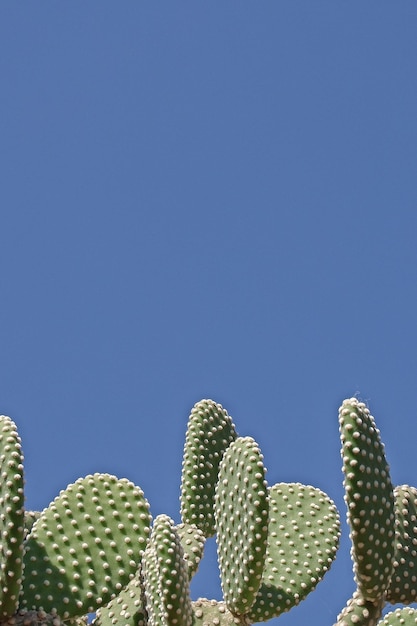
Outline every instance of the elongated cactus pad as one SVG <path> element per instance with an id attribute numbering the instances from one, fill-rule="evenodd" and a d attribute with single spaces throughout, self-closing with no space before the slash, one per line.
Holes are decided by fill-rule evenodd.
<path id="1" fill-rule="evenodd" d="M 18 608 L 18 600 L 22 582 L 23 556 L 24 521 L 24 513 L 23 506 L 24 498 L 23 455 L 21 449 L 21 443 L 14 423 L 8 416 L 0 416 L 0 539 L 0 618 L 11 617 Z"/>
<path id="2" fill-rule="evenodd" d="M 352 597 L 338 617 L 336 626 L 376 626 L 381 618 L 384 602 L 383 598 L 379 598 L 377 602 L 366 601 L 356 590 Z"/>
<path id="3" fill-rule="evenodd" d="M 343 401 L 339 414 L 339 422 L 342 445 L 342 451 L 345 493 L 345 500 L 348 508 L 347 519 L 351 529 L 352 551 L 355 577 L 360 594 L 367 600 L 377 601 L 388 587 L 393 570 L 395 543 L 395 517 L 393 488 L 382 442 L 374 420 L 366 406 L 355 398 Z"/>
<path id="4" fill-rule="evenodd" d="M 193 609 L 193 626 L 234 626 L 238 625 L 243 626 L 249 626 L 249 622 L 245 616 L 236 616 L 231 613 L 224 602 L 219 602 L 214 600 L 200 599 L 192 603 Z"/>
<path id="5" fill-rule="evenodd" d="M 203 554 L 205 542 L 205 537 L 202 531 L 194 525 L 181 523 L 175 527 L 175 528 L 181 543 L 184 553 L 184 559 L 188 567 L 189 581 L 197 571 Z"/>
<path id="6" fill-rule="evenodd" d="M 387 614 L 384 619 L 379 622 L 378 626 L 417 626 L 417 610 L 412 608 L 405 607 L 401 609 L 399 608 Z"/>
<path id="7" fill-rule="evenodd" d="M 189 419 L 184 450 L 181 487 L 181 512 L 182 522 L 194 524 L 202 530 L 206 537 L 212 536 L 215 531 L 214 508 L 214 497 L 218 474 L 219 465 L 226 450 L 237 435 L 231 418 L 222 406 L 210 400 L 202 400 L 193 407 Z"/>
<path id="8" fill-rule="evenodd" d="M 137 574 L 129 583 L 108 605 L 101 607 L 97 610 L 96 617 L 93 622 L 93 626 L 147 626 L 147 616 L 144 607 L 144 601 L 141 580 Z"/>
<path id="9" fill-rule="evenodd" d="M 405 485 L 394 488 L 396 507 L 396 547 L 394 565 L 394 569 L 389 587 L 386 596 L 387 601 L 393 604 L 400 603 L 405 604 L 409 604 L 417 601 L 417 488 Z"/>
<path id="10" fill-rule="evenodd" d="M 78 480 L 61 493 L 42 513 L 35 523 L 25 542 L 23 593 L 20 602 L 22 609 L 43 609 L 51 614 L 55 612 L 65 619 L 77 617 L 96 610 L 99 606 L 107 604 L 129 581 L 136 573 L 148 538 L 150 527 L 149 507 L 141 489 L 126 479 L 119 479 L 107 474 L 95 474 Z"/>
<path id="11" fill-rule="evenodd" d="M 279 483 L 269 488 L 270 514 L 266 562 L 261 585 L 254 604 L 249 613 L 249 619 L 254 622 L 265 621 L 277 616 L 295 606 L 312 591 L 330 567 L 336 555 L 340 533 L 340 523 L 337 508 L 331 499 L 319 489 L 297 483 Z"/>
<path id="12" fill-rule="evenodd" d="M 230 446 L 221 461 L 215 503 L 218 556 L 223 594 L 227 606 L 231 612 L 240 615 L 248 613 L 254 601 L 260 585 L 265 562 L 268 532 L 269 500 L 263 457 L 257 444 L 251 437 L 239 437 Z"/>
<path id="13" fill-rule="evenodd" d="M 193 617 L 191 601 L 189 591 L 189 578 L 188 567 L 184 559 L 184 554 L 179 537 L 175 529 L 174 522 L 166 515 L 159 515 L 154 521 L 150 540 L 145 552 L 143 562 L 143 578 L 149 626 L 191 626 Z"/>

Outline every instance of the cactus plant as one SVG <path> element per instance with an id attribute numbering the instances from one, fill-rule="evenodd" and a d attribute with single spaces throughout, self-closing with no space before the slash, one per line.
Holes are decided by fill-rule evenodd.
<path id="1" fill-rule="evenodd" d="M 88 613 L 96 612 L 93 626 L 245 626 L 274 618 L 303 601 L 328 571 L 337 553 L 340 531 L 339 514 L 332 500 L 321 489 L 298 483 L 267 484 L 263 455 L 253 437 L 239 437 L 228 411 L 211 400 L 202 400 L 193 407 L 187 427 L 180 490 L 180 524 L 164 513 L 152 520 L 148 503 L 141 489 L 128 480 L 105 474 L 95 474 L 79 479 L 60 493 L 42 512 L 24 511 L 23 484 L 23 457 L 16 427 L 9 417 L 0 416 L 0 581 L 0 620 L 19 626 L 61 625 L 85 626 Z M 406 485 L 393 487 L 379 430 L 367 407 L 354 397 L 343 402 L 339 412 L 347 519 L 350 527 L 354 576 L 357 588 L 337 619 L 337 626 L 416 626 L 417 612 L 412 608 L 398 609 L 382 617 L 386 603 L 412 604 L 417 597 L 417 488 Z M 223 600 L 191 599 L 190 582 L 200 565 L 206 537 L 216 535 Z"/>

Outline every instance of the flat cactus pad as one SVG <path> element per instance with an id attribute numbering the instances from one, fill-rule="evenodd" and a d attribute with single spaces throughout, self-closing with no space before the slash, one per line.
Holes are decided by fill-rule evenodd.
<path id="1" fill-rule="evenodd" d="M 385 457 L 384 447 L 374 420 L 366 406 L 355 398 L 344 401 L 339 411 L 339 422 L 341 438 L 347 519 L 351 530 L 352 550 L 355 577 L 360 594 L 367 600 L 376 601 L 384 593 L 389 584 L 393 569 L 395 546 L 395 517 L 394 494 L 388 464 Z"/>
<path id="2" fill-rule="evenodd" d="M 193 407 L 189 418 L 184 449 L 181 488 L 181 516 L 183 522 L 195 525 L 201 529 L 206 537 L 212 536 L 215 532 L 214 505 L 215 487 L 217 482 L 219 466 L 225 451 L 236 438 L 236 432 L 232 419 L 221 405 L 209 400 L 202 400 Z"/>
<path id="3" fill-rule="evenodd" d="M 408 604 L 417 601 L 417 488 L 405 485 L 394 488 L 396 507 L 396 548 L 393 574 L 386 595 L 387 601 L 393 604 L 399 603 Z"/>
<path id="4" fill-rule="evenodd" d="M 297 483 L 279 483 L 269 488 L 270 506 L 269 532 L 265 567 L 262 578 L 262 582 L 255 601 L 248 616 L 252 622 L 266 621 L 294 607 L 311 592 L 329 569 L 336 555 L 340 533 L 340 523 L 337 508 L 331 499 L 319 489 Z"/>
<path id="5" fill-rule="evenodd" d="M 149 626 L 192 626 L 192 609 L 189 591 L 189 576 L 188 567 L 185 561 L 183 549 L 172 519 L 166 515 L 160 515 L 155 518 L 149 543 L 145 551 L 143 562 L 143 581 Z"/>
<path id="6" fill-rule="evenodd" d="M 150 530 L 150 518 L 149 507 L 141 489 L 126 479 L 119 479 L 107 474 L 95 474 L 78 480 L 61 493 L 41 514 L 34 524 L 25 542 L 25 573 L 20 604 L 22 609 L 43 609 L 50 613 L 55 612 L 65 619 L 77 617 L 95 611 L 99 606 L 107 604 L 129 581 L 137 572 Z"/>
<path id="7" fill-rule="evenodd" d="M 223 594 L 227 607 L 234 613 L 240 615 L 248 613 L 254 601 L 260 585 L 265 562 L 268 532 L 269 500 L 262 455 L 256 442 L 250 437 L 239 437 L 230 445 L 221 462 L 215 502 L 215 509 L 218 556 Z"/>

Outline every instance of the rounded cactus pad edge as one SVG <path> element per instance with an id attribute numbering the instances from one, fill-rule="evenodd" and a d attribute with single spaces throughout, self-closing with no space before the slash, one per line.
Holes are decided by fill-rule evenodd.
<path id="1" fill-rule="evenodd" d="M 307 596 L 318 584 L 330 567 L 336 555 L 339 543 L 340 531 L 340 523 L 338 511 L 333 501 L 320 489 L 298 483 L 277 483 L 269 489 L 270 506 L 268 540 L 265 567 L 262 578 L 262 582 L 255 601 L 249 613 L 249 617 L 253 622 L 266 621 L 291 609 Z"/>
<path id="2" fill-rule="evenodd" d="M 347 520 L 350 527 L 350 535 L 352 542 L 352 555 L 354 566 L 354 572 L 359 592 L 366 600 L 375 601 L 385 593 L 393 571 L 395 534 L 395 515 L 393 487 L 382 441 L 374 420 L 365 404 L 353 398 L 344 401 L 339 411 L 339 425 L 341 438 Z"/>
<path id="3" fill-rule="evenodd" d="M 181 516 L 184 523 L 194 524 L 201 529 L 207 538 L 215 534 L 214 501 L 215 488 L 218 478 L 219 465 L 226 450 L 237 437 L 235 427 L 231 418 L 221 405 L 211 400 L 202 400 L 194 405 L 188 420 L 182 467 L 181 492 L 180 498 L 181 506 Z"/>
<path id="4" fill-rule="evenodd" d="M 50 613 L 56 613 L 63 619 L 78 617 L 94 611 L 115 597 L 137 572 L 149 535 L 151 518 L 148 504 L 141 489 L 126 479 L 120 479 L 108 474 L 94 474 L 78 480 L 62 491 L 36 521 L 25 542 L 23 591 L 20 600 L 20 609 L 42 609 Z"/>

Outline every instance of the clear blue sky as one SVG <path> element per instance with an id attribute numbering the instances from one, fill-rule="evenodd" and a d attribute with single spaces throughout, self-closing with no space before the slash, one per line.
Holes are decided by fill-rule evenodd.
<path id="1" fill-rule="evenodd" d="M 264 454 L 269 482 L 299 481 L 321 487 L 335 500 L 345 520 L 337 414 L 341 400 L 358 392 L 368 403 L 382 434 L 395 483 L 417 484 L 417 243 L 417 2 L 279 0 L 260 2 L 124 1 L 19 2 L 3 0 L 0 6 L 0 160 L 0 237 L 0 410 L 18 423 L 25 452 L 27 507 L 41 509 L 68 483 L 90 472 L 105 471 L 130 478 L 144 489 L 154 515 L 164 512 L 177 519 L 183 438 L 190 409 L 200 398 L 212 398 L 227 407 L 241 435 L 255 436 Z M 341 549 L 332 570 L 307 601 L 279 619 L 281 626 L 332 624 L 353 589 L 347 527 L 344 522 Z M 194 595 L 216 596 L 219 592 L 214 557 L 210 552 L 193 588 Z"/>

